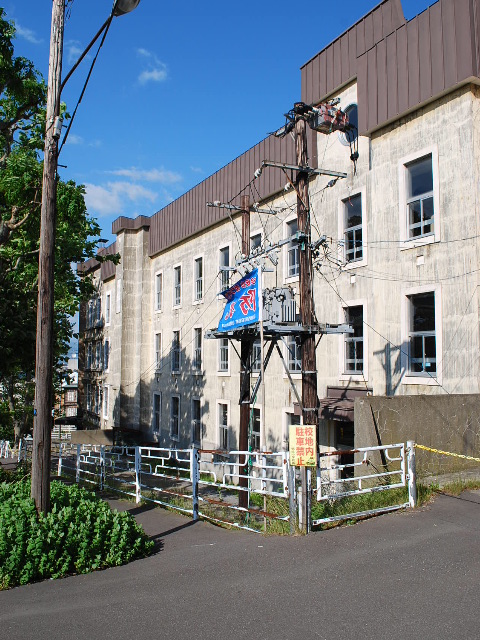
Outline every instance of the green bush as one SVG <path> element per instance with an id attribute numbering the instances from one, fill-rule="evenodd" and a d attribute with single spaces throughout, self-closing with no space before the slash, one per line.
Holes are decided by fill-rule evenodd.
<path id="1" fill-rule="evenodd" d="M 108 504 L 84 489 L 55 482 L 51 486 L 51 511 L 48 515 L 37 514 L 34 503 L 30 496 L 30 484 L 27 480 L 12 484 L 0 483 L 0 590 L 48 578 L 57 578 L 75 573 L 87 573 L 93 570 L 124 564 L 136 558 L 147 556 L 154 545 L 129 513 L 112 511 Z"/>

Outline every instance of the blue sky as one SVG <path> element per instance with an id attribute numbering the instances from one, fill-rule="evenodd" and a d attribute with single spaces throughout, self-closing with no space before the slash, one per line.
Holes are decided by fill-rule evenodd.
<path id="1" fill-rule="evenodd" d="M 99 220 L 103 237 L 111 241 L 111 223 L 118 216 L 151 215 L 258 142 L 285 122 L 283 116 L 300 97 L 300 66 L 376 5 L 374 0 L 345 0 L 341 3 L 301 5 L 279 0 L 219 2 L 141 0 L 140 5 L 131 14 L 114 19 L 60 159 L 62 177 L 86 185 L 88 212 Z M 8 1 L 3 4 L 8 18 L 17 24 L 16 54 L 32 59 L 38 69 L 47 79 L 51 14 L 51 2 L 32 0 Z M 69 17 L 65 23 L 64 76 L 109 14 L 111 0 L 73 0 L 69 5 Z M 64 89 L 62 98 L 73 112 L 92 59 L 91 55 L 75 73 Z M 402 0 L 405 15 L 408 20 L 432 3 L 428 0 Z M 297 34 L 300 26 L 304 31 L 300 40 Z M 297 14 L 302 11 L 305 17 L 299 22 Z"/>

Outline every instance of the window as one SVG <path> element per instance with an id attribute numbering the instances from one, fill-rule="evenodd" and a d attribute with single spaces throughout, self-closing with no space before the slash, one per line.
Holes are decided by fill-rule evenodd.
<path id="1" fill-rule="evenodd" d="M 363 315 L 363 305 L 351 306 L 345 309 L 345 322 L 351 325 L 354 331 L 354 334 L 345 334 L 345 351 L 344 372 L 347 374 L 358 374 L 363 372 L 364 368 L 364 360 Z"/>
<path id="2" fill-rule="evenodd" d="M 219 338 L 219 363 L 218 368 L 219 372 L 229 372 L 229 342 L 228 338 Z"/>
<path id="3" fill-rule="evenodd" d="M 92 347 L 92 343 L 89 343 L 87 347 L 86 364 L 86 366 L 87 370 L 92 368 L 92 358 L 93 352 Z"/>
<path id="4" fill-rule="evenodd" d="M 103 357 L 104 363 L 104 370 L 108 372 L 109 366 L 110 346 L 110 341 L 107 339 L 105 339 L 104 344 L 104 354 L 103 352 L 104 359 Z"/>
<path id="5" fill-rule="evenodd" d="M 153 421 L 152 428 L 155 433 L 159 433 L 161 426 L 161 404 L 162 397 L 160 393 L 154 393 L 153 398 Z"/>
<path id="6" fill-rule="evenodd" d="M 202 367 L 202 328 L 194 328 L 193 351 L 193 358 L 192 367 L 196 372 L 201 371 Z"/>
<path id="7" fill-rule="evenodd" d="M 154 307 L 156 311 L 162 311 L 163 295 L 163 273 L 157 273 L 155 276 L 155 292 Z"/>
<path id="8" fill-rule="evenodd" d="M 103 388 L 97 385 L 95 388 L 95 398 L 94 413 L 98 416 L 99 416 L 102 409 L 103 401 Z"/>
<path id="9" fill-rule="evenodd" d="M 254 252 L 261 248 L 262 241 L 262 237 L 261 233 L 257 233 L 251 236 L 250 248 L 251 246 L 251 252 Z"/>
<path id="10" fill-rule="evenodd" d="M 287 245 L 286 254 L 286 278 L 298 277 L 300 272 L 299 253 L 299 246 L 296 241 L 292 241 Z M 286 238 L 291 237 L 296 235 L 298 230 L 297 219 L 286 222 L 285 228 L 286 232 Z"/>
<path id="11" fill-rule="evenodd" d="M 434 234 L 434 202 L 433 185 L 432 154 L 405 165 L 406 173 L 407 221 L 408 219 L 408 239 Z"/>
<path id="12" fill-rule="evenodd" d="M 192 439 L 193 443 L 199 444 L 201 441 L 201 402 L 199 398 L 192 398 Z"/>
<path id="13" fill-rule="evenodd" d="M 94 302 L 95 325 L 98 325 L 101 321 L 101 299 L 97 298 Z"/>
<path id="14" fill-rule="evenodd" d="M 409 320 L 410 324 L 408 336 L 408 374 L 417 375 L 436 376 L 437 370 L 436 345 L 435 304 L 435 292 L 426 292 L 408 296 L 409 306 Z"/>
<path id="15" fill-rule="evenodd" d="M 203 270 L 203 257 L 195 258 L 194 265 L 194 301 L 198 302 L 203 299 L 203 285 L 204 281 Z"/>
<path id="16" fill-rule="evenodd" d="M 102 360 L 101 356 L 102 344 L 99 340 L 96 344 L 95 353 L 95 368 L 97 369 L 101 369 Z"/>
<path id="17" fill-rule="evenodd" d="M 154 337 L 155 363 L 156 370 L 161 370 L 162 350 L 162 333 L 156 333 Z"/>
<path id="18" fill-rule="evenodd" d="M 180 408 L 180 396 L 171 396 L 170 417 L 170 437 L 175 440 L 179 439 Z"/>
<path id="19" fill-rule="evenodd" d="M 252 424 L 251 439 L 252 449 L 258 451 L 260 450 L 260 441 L 261 417 L 259 408 L 255 408 L 252 410 L 251 423 Z"/>
<path id="20" fill-rule="evenodd" d="M 218 415 L 219 437 L 219 448 L 223 450 L 228 450 L 228 403 L 218 403 Z"/>
<path id="21" fill-rule="evenodd" d="M 65 401 L 68 402 L 76 402 L 76 391 L 74 390 L 67 390 L 65 393 Z"/>
<path id="22" fill-rule="evenodd" d="M 362 226 L 362 195 L 358 194 L 342 201 L 343 202 L 344 232 L 344 258 L 347 263 L 357 261 L 363 259 L 363 240 L 362 236 L 363 232 Z"/>
<path id="23" fill-rule="evenodd" d="M 174 268 L 174 289 L 173 306 L 177 306 L 181 305 L 181 266 L 179 265 Z"/>
<path id="24" fill-rule="evenodd" d="M 91 384 L 87 384 L 86 387 L 86 403 L 87 411 L 91 413 L 92 407 L 92 391 Z"/>
<path id="25" fill-rule="evenodd" d="M 109 325 L 111 321 L 111 294 L 107 292 L 105 300 L 105 325 Z"/>
<path id="26" fill-rule="evenodd" d="M 77 414 L 77 407 L 75 406 L 67 406 L 65 409 L 65 415 L 68 417 L 75 417 Z"/>
<path id="27" fill-rule="evenodd" d="M 253 344 L 252 351 L 252 365 L 251 369 L 252 373 L 260 373 L 261 369 L 261 344 L 260 340 L 255 340 Z"/>
<path id="28" fill-rule="evenodd" d="M 221 290 L 227 289 L 230 285 L 230 272 L 228 269 L 230 266 L 230 250 L 229 245 L 220 249 L 219 256 L 219 266 L 221 281 Z"/>
<path id="29" fill-rule="evenodd" d="M 287 364 L 289 372 L 293 373 L 297 373 L 301 372 L 302 368 L 301 353 L 301 347 L 295 338 L 295 336 L 288 336 L 286 342 L 287 350 Z"/>
<path id="30" fill-rule="evenodd" d="M 106 385 L 103 390 L 103 415 L 104 419 L 108 419 L 109 415 L 109 387 L 110 386 Z"/>
<path id="31" fill-rule="evenodd" d="M 171 368 L 172 372 L 179 372 L 180 368 L 180 331 L 173 331 L 173 335 L 171 353 Z"/>

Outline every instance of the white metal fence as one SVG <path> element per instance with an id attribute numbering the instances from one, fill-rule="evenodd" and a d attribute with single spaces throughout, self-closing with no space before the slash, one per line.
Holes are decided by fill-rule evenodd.
<path id="1" fill-rule="evenodd" d="M 13 456 L 13 453 L 10 447 L 10 442 L 7 440 L 0 440 L 0 458 L 4 459 L 9 458 Z"/>

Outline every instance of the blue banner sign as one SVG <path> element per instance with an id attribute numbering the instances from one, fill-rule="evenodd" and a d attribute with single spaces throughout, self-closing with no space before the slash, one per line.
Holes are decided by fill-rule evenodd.
<path id="1" fill-rule="evenodd" d="M 255 269 L 240 280 L 226 291 L 222 292 L 227 301 L 224 311 L 217 330 L 221 332 L 231 331 L 259 321 L 260 313 L 260 295 L 258 269 Z"/>

